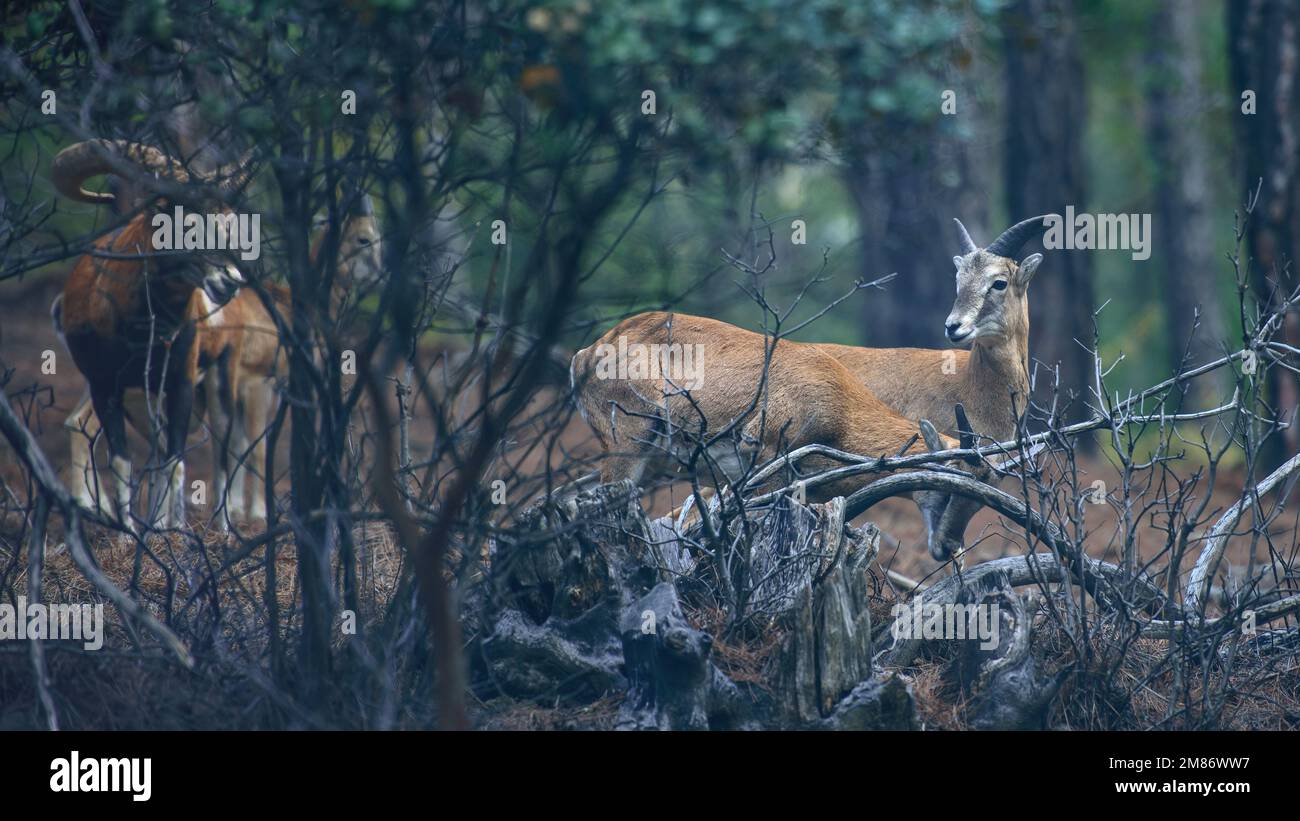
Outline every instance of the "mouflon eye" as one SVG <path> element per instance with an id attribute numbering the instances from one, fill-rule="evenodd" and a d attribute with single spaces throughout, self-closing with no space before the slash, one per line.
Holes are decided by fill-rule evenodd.
<path id="1" fill-rule="evenodd" d="M 998 280 L 993 283 L 992 288 L 999 291 L 1005 290 L 1008 284 L 1006 280 Z"/>
<path id="2" fill-rule="evenodd" d="M 359 237 L 357 240 L 358 244 L 363 247 L 371 245 L 371 239 L 364 237 Z"/>

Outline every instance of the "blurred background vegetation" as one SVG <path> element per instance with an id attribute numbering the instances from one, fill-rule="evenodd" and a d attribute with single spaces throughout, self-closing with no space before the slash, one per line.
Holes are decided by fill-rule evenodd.
<path id="1" fill-rule="evenodd" d="M 342 29 L 354 18 L 378 36 L 369 49 L 338 50 L 329 57 L 330 75 L 366 75 L 369 61 L 384 58 L 383 37 L 419 36 L 424 20 L 457 19 L 467 36 L 433 57 L 455 67 L 434 103 L 469 115 L 434 127 L 457 133 L 446 168 L 459 175 L 440 212 L 470 250 L 458 289 L 479 299 L 489 287 L 490 245 L 470 240 L 503 215 L 516 238 L 534 238 L 545 191 L 510 191 L 480 169 L 515 162 L 555 163 L 571 152 L 584 125 L 650 116 L 656 129 L 653 197 L 630 185 L 595 243 L 612 249 L 585 285 L 565 341 L 576 348 L 626 313 L 667 305 L 753 327 L 760 315 L 721 252 L 753 259 L 770 228 L 778 263 L 763 280 L 769 301 L 788 305 L 812 276 L 820 277 L 794 318 L 809 316 L 859 280 L 899 274 L 885 289 L 861 291 L 797 335 L 803 339 L 886 346 L 945 347 L 942 325 L 953 296 L 951 256 L 958 251 L 954 216 L 985 243 L 1013 221 L 1071 206 L 1080 212 L 1152 214 L 1152 256 L 1139 262 L 1126 250 L 1049 252 L 1031 291 L 1031 357 L 1061 367 L 1065 387 L 1086 392 L 1095 310 L 1104 361 L 1125 357 L 1109 378 L 1121 393 L 1168 378 L 1186 352 L 1197 362 L 1242 345 L 1236 281 L 1227 256 L 1234 246 L 1234 220 L 1262 178 L 1262 205 L 1245 247 L 1255 299 L 1270 299 L 1270 280 L 1287 283 L 1299 232 L 1294 150 L 1296 71 L 1283 57 L 1295 44 L 1295 8 L 1274 0 L 1225 3 L 1218 0 L 799 0 L 668 0 L 445 3 L 429 9 L 408 0 L 348 1 L 334 9 Z M 222 24 L 236 28 L 234 40 L 266 38 L 314 61 L 312 28 L 295 23 L 294 3 L 218 0 L 200 10 L 160 0 L 85 3 L 89 20 L 161 47 Z M 256 140 L 272 133 L 277 112 L 263 102 L 229 98 L 229 88 L 196 85 L 197 100 L 207 121 L 228 123 Z M 56 131 L 16 128 L 19 109 L 7 109 L 6 190 L 11 190 L 67 139 Z M 5 40 L 19 42 L 71 27 L 63 3 L 18 3 L 5 14 Z M 525 144 L 474 123 L 480 113 L 524 105 L 540 125 Z M 120 86 L 97 103 L 99 120 L 140 118 L 129 86 Z M 1272 392 L 1283 409 L 1296 406 L 1295 378 L 1278 369 Z M 1222 399 L 1228 383 L 1206 380 L 1193 391 L 1198 406 Z M 795 219 L 806 223 L 806 245 L 790 242 Z M 1255 91 L 1256 114 L 1242 113 L 1245 88 Z M 490 288 L 507 289 L 516 261 Z M 644 113 L 644 91 L 654 92 L 654 114 Z M 382 140 L 383 118 L 372 121 L 372 138 Z M 63 207 L 47 227 L 64 230 Z M 321 92 L 321 117 L 336 104 Z M 433 324 L 430 333 L 451 333 L 456 326 Z"/>

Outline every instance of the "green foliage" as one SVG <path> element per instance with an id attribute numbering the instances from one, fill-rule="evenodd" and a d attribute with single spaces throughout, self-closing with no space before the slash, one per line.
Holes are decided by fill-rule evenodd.
<path id="1" fill-rule="evenodd" d="M 120 2 L 110 35 L 170 50 L 171 39 L 214 36 L 241 54 L 234 75 L 249 86 L 247 100 L 202 87 L 197 100 L 206 121 L 231 125 L 246 140 L 269 145 L 304 124 L 321 129 L 337 119 L 340 88 L 357 88 L 361 108 L 379 119 L 356 127 L 379 142 L 394 108 L 395 46 L 421 31 L 420 48 L 437 57 L 447 74 L 445 99 L 431 100 L 418 116 L 444 116 L 457 148 L 443 159 L 444 192 L 472 224 L 507 216 L 515 237 L 529 237 L 546 205 L 545 173 L 522 174 L 520 189 L 507 192 L 493 182 L 510 163 L 543 171 L 563 165 L 583 146 L 609 144 L 643 127 L 653 133 L 642 142 L 646 160 L 594 248 L 613 246 L 623 225 L 636 220 L 584 291 L 594 317 L 666 303 L 685 294 L 684 307 L 744 322 L 757 315 L 719 251 L 758 253 L 752 239 L 766 240 L 765 219 L 772 227 L 778 263 L 764 283 L 773 302 L 784 304 L 818 270 L 826 277 L 807 296 L 811 307 L 846 291 L 856 277 L 886 274 L 859 270 L 861 245 L 854 203 L 841 186 L 842 169 L 884 147 L 913 146 L 921 153 L 937 133 L 972 140 L 971 117 L 943 117 L 937 102 L 945 88 L 964 88 L 960 112 L 981 105 L 1000 115 L 1002 81 L 994 31 L 1004 0 L 801 0 L 639 0 L 633 3 L 560 0 L 532 3 L 493 0 L 476 6 L 479 21 L 450 38 L 452 5 L 386 0 L 332 4 L 217 0 L 199 10 L 179 1 Z M 1155 180 L 1143 133 L 1141 76 L 1154 3 L 1092 0 L 1079 5 L 1089 121 L 1086 135 L 1090 208 L 1106 211 L 1149 211 Z M 1167 373 L 1161 278 L 1156 260 L 1136 266 L 1123 251 L 1096 254 L 1097 294 L 1110 301 L 1100 318 L 1106 358 L 1128 355 L 1113 377 L 1120 389 L 1155 382 Z M 5 38 L 42 44 L 24 56 L 37 80 L 59 89 L 61 105 L 79 105 L 94 77 L 63 3 L 45 2 L 6 19 Z M 1220 253 L 1229 249 L 1234 195 L 1223 22 L 1217 15 L 1202 15 L 1207 71 L 1206 124 L 1215 147 L 1212 203 Z M 117 134 L 148 125 L 151 112 L 139 110 L 131 78 L 146 75 L 145 67 L 119 55 L 119 79 L 98 89 L 92 121 Z M 822 320 L 805 336 L 859 343 L 865 292 Z M 68 140 L 52 123 L 39 137 L 17 136 L 23 163 L 39 161 Z M 220 70 L 218 50 L 199 48 L 180 57 L 187 71 Z M 44 76 L 51 54 L 72 50 L 82 69 L 67 76 Z M 465 271 L 475 287 L 486 285 L 491 256 L 476 251 Z M 983 166 L 1001 162 L 999 143 L 969 144 L 973 163 Z M 502 115 L 523 129 L 517 157 L 510 131 L 483 126 L 485 119 Z M 641 213 L 641 197 L 651 188 L 650 159 L 660 163 L 654 183 L 667 188 Z M 808 222 L 808 245 L 790 245 L 790 220 Z M 1232 286 L 1224 267 L 1222 308 L 1236 322 Z M 598 161 L 580 175 L 584 185 L 596 185 L 609 173 Z M 655 91 L 657 113 L 642 114 L 644 90 Z M 356 135 L 341 128 L 334 147 L 344 152 Z M 997 211 L 1001 193 L 988 191 L 989 210 Z"/>

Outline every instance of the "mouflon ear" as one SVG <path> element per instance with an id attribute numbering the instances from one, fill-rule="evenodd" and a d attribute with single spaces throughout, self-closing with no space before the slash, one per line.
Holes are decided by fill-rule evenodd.
<path id="1" fill-rule="evenodd" d="M 1043 258 L 1042 254 L 1034 253 L 1024 259 L 1019 265 L 1017 269 L 1016 276 L 1017 283 L 1022 286 L 1027 285 L 1032 278 Z"/>
<path id="2" fill-rule="evenodd" d="M 925 419 L 919 420 L 919 426 L 927 447 L 932 452 L 939 451 L 944 449 L 942 440 L 937 430 L 932 423 Z"/>
<path id="3" fill-rule="evenodd" d="M 954 408 L 961 449 L 974 449 L 977 445 L 976 438 L 965 411 L 964 407 L 961 403 L 957 403 Z M 969 456 L 965 458 L 969 464 L 976 465 L 982 463 L 978 456 Z"/>

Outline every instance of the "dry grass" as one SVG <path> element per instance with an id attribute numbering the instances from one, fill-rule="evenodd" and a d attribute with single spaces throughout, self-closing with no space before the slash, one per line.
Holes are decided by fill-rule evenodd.
<path id="1" fill-rule="evenodd" d="M 567 706 L 557 703 L 553 706 L 547 707 L 530 702 L 501 697 L 481 705 L 476 724 L 479 729 L 503 731 L 552 730 L 610 730 L 614 728 L 622 698 L 622 694 L 610 694 L 585 705 Z"/>
<path id="2" fill-rule="evenodd" d="M 1295 650 L 1270 656 L 1242 650 L 1229 668 L 1214 657 L 1188 656 L 1181 648 L 1165 640 L 1135 639 L 1112 622 L 1092 623 L 1084 659 L 1067 678 L 1045 722 L 1048 729 L 1126 730 L 1147 729 L 1300 730 L 1300 656 Z M 951 652 L 943 645 L 931 645 L 909 671 L 918 714 L 926 729 L 968 730 L 970 699 L 956 684 Z M 1076 657 L 1070 639 L 1060 625 L 1040 612 L 1034 623 L 1034 652 L 1041 661 L 1040 675 L 1051 676 Z"/>
<path id="3" fill-rule="evenodd" d="M 719 607 L 699 608 L 685 607 L 687 619 L 696 628 L 714 637 L 710 656 L 721 672 L 739 685 L 756 687 L 769 694 L 773 694 L 771 664 L 785 639 L 785 633 L 779 624 L 771 624 L 759 631 L 751 631 L 747 634 L 732 634 L 727 628 L 727 613 Z"/>
<path id="4" fill-rule="evenodd" d="M 243 556 L 236 543 L 216 531 L 197 526 L 193 535 L 149 536 L 145 552 L 110 531 L 91 526 L 89 535 L 94 556 L 105 576 L 182 637 L 197 659 L 196 669 L 187 672 L 160 649 L 150 636 L 139 634 L 103 596 L 89 585 L 64 546 L 60 521 L 52 517 L 42 580 L 42 599 L 61 603 L 104 604 L 104 648 L 85 652 L 79 642 L 47 642 L 52 690 L 63 727 L 96 729 L 281 727 L 283 719 L 274 690 L 249 672 L 265 666 L 272 631 L 267 619 L 266 551 L 261 547 Z M 389 527 L 372 523 L 354 527 L 360 587 L 358 621 L 365 628 L 390 604 L 401 574 L 402 555 Z M 36 696 L 26 642 L 0 648 L 0 728 L 39 727 Z M 282 641 L 288 641 L 297 627 L 296 553 L 289 538 L 277 545 L 275 602 L 281 615 L 278 631 Z M 27 593 L 26 555 L 7 546 L 20 543 L 17 532 L 8 528 L 0 535 L 0 572 L 4 572 L 5 601 Z M 341 651 L 349 639 L 340 628 L 333 633 L 335 647 Z"/>

